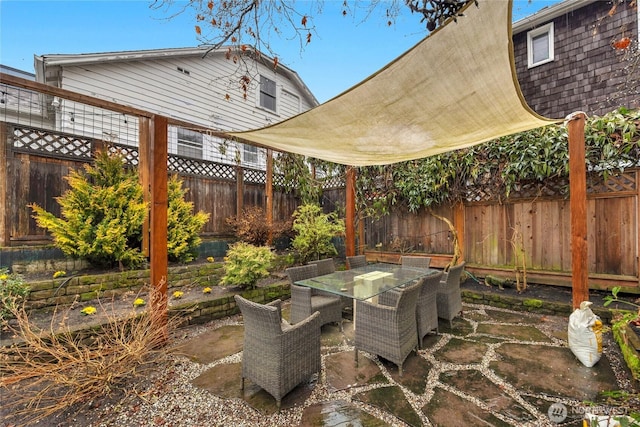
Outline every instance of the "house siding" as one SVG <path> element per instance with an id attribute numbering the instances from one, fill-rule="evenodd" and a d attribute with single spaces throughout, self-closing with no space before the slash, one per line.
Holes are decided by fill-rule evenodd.
<path id="1" fill-rule="evenodd" d="M 200 55 L 180 56 L 170 56 L 160 59 L 106 61 L 97 63 L 65 66 L 61 69 L 59 85 L 66 89 L 218 130 L 239 131 L 264 127 L 305 111 L 315 106 L 315 100 L 311 100 L 285 75 L 274 71 L 272 67 L 256 62 L 243 64 L 254 79 L 244 94 L 239 83 L 238 65 L 215 51 L 204 58 Z M 73 132 L 82 129 L 83 134 L 99 138 L 105 137 L 95 133 L 104 130 L 105 122 L 112 124 L 112 136 L 105 139 L 124 144 L 137 145 L 138 128 L 135 120 L 126 121 L 126 117 L 112 117 L 112 113 L 103 110 L 87 111 L 84 118 L 78 104 L 66 103 L 60 111 L 58 122 L 59 130 Z M 219 146 L 224 142 L 216 138 L 205 136 L 203 155 L 204 160 L 234 162 L 237 149 L 243 158 L 241 144 L 231 144 L 222 155 Z M 263 75 L 276 82 L 277 112 L 259 107 L 259 75 Z M 170 131 L 169 153 L 177 153 L 176 131 Z M 264 150 L 259 150 L 259 161 L 249 166 L 263 167 L 265 162 Z M 69 121 L 71 111 L 75 111 L 74 122 Z M 50 69 L 48 75 L 55 71 Z"/>
<path id="2" fill-rule="evenodd" d="M 528 69 L 527 61 L 527 33 L 532 27 L 513 35 L 514 51 L 518 80 L 525 99 L 532 109 L 543 116 L 553 118 L 562 118 L 576 111 L 583 111 L 590 115 L 601 115 L 618 107 L 639 108 L 638 87 L 635 94 L 626 92 L 622 87 L 625 81 L 625 62 L 621 56 L 626 52 L 612 48 L 612 42 L 624 36 L 630 37 L 636 44 L 638 39 L 637 11 L 626 4 L 620 6 L 612 16 L 607 16 L 611 7 L 610 3 L 598 1 L 553 19 L 555 56 L 554 61 Z"/>

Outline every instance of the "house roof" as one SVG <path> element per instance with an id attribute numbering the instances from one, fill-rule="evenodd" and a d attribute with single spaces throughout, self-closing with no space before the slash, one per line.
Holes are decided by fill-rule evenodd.
<path id="1" fill-rule="evenodd" d="M 361 166 L 392 163 L 425 157 L 470 146 L 500 137 L 558 122 L 539 116 L 528 107 L 521 93 L 515 72 L 511 28 L 512 1 L 478 0 L 478 8 L 471 1 L 457 21 L 451 20 L 401 56 L 367 79 L 338 96 L 311 110 L 268 127 L 228 135 L 242 141 L 348 165 Z"/>
<path id="2" fill-rule="evenodd" d="M 564 15 L 569 12 L 582 8 L 596 2 L 598 0 L 566 0 L 553 5 L 545 7 L 536 13 L 519 20 L 513 23 L 513 34 L 517 34 L 521 32 L 526 31 L 547 23 L 560 16 Z"/>
<path id="3" fill-rule="evenodd" d="M 75 54 L 60 54 L 34 55 L 34 59 L 37 81 L 44 82 L 44 67 L 69 66 L 74 66 L 110 62 L 156 60 L 166 58 L 193 57 L 202 57 L 206 55 L 223 55 L 227 53 L 228 47 L 223 47 L 212 50 L 210 46 L 201 46 L 197 47 L 175 48 L 144 50 Z M 298 86 L 301 92 L 306 95 L 313 105 L 318 105 L 317 99 L 295 71 L 278 62 L 277 70 Z M 272 67 L 273 59 L 260 53 L 261 58 Z"/>

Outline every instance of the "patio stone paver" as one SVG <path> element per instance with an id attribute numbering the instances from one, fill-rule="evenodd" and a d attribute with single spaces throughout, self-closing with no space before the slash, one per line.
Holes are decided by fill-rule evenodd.
<path id="1" fill-rule="evenodd" d="M 415 411 L 399 386 L 386 386 L 358 393 L 353 396 L 354 399 L 377 407 L 392 414 L 409 425 L 417 427 L 424 426 L 420 417 Z"/>
<path id="2" fill-rule="evenodd" d="M 360 356 L 357 367 L 355 361 L 354 350 L 343 351 L 326 356 L 325 360 L 326 378 L 328 389 L 334 391 L 338 391 L 347 389 L 358 386 L 363 386 L 378 383 L 387 385 L 388 381 L 384 376 L 377 365 L 368 358 Z"/>
<path id="3" fill-rule="evenodd" d="M 503 388 L 494 383 L 481 372 L 477 370 L 460 370 L 451 372 L 443 372 L 440 377 L 440 382 L 454 388 L 467 395 L 473 396 L 486 405 L 492 413 L 499 413 L 507 416 L 512 419 L 523 423 L 535 420 L 533 415 L 524 407 L 518 402 L 506 393 Z"/>
<path id="4" fill-rule="evenodd" d="M 422 408 L 422 412 L 431 422 L 434 426 L 484 426 L 507 427 L 513 425 L 498 418 L 488 410 L 483 409 L 469 401 L 449 391 L 438 388 L 428 403 Z"/>
<path id="5" fill-rule="evenodd" d="M 188 355 L 191 360 L 198 363 L 207 364 L 233 354 L 237 353 L 242 350 L 244 327 L 241 325 L 226 325 L 191 339 L 176 347 L 172 350 L 176 353 Z"/>
<path id="6" fill-rule="evenodd" d="M 481 362 L 488 348 L 487 344 L 473 340 L 459 339 L 461 338 L 454 337 L 449 340 L 441 349 L 434 353 L 434 356 L 440 361 L 464 365 L 468 364 L 479 363 Z"/>
<path id="7" fill-rule="evenodd" d="M 326 403 L 315 404 L 305 408 L 299 427 L 306 427 L 322 426 L 326 427 L 351 426 L 386 427 L 391 425 L 363 411 L 352 404 L 344 400 L 335 400 L 325 404 Z"/>
<path id="8" fill-rule="evenodd" d="M 568 347 L 555 347 L 508 343 L 495 350 L 499 360 L 491 362 L 489 366 L 503 379 L 517 388 L 532 393 L 544 393 L 548 395 L 584 400 L 596 401 L 599 391 L 615 389 L 616 381 L 615 375 L 606 357 L 602 358 L 594 367 L 589 368 L 581 364 Z"/>
<path id="9" fill-rule="evenodd" d="M 539 322 L 539 316 L 532 316 L 525 313 L 519 313 L 505 312 L 488 309 L 481 311 L 474 311 L 469 313 L 465 316 L 467 319 L 479 322 L 497 322 L 517 324 L 519 323 L 528 324 L 534 324 Z"/>
<path id="10" fill-rule="evenodd" d="M 489 335 L 510 340 L 515 340 L 539 342 L 551 342 L 551 339 L 532 325 L 497 324 L 479 324 L 476 330 L 476 333 Z"/>

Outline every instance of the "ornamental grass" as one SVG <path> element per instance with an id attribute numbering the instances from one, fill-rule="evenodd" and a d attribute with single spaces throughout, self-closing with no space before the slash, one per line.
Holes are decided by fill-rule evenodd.
<path id="1" fill-rule="evenodd" d="M 104 307 L 100 307 L 107 313 L 107 321 L 101 327 L 82 332 L 72 331 L 66 320 L 72 316 L 69 308 L 60 316 L 54 315 L 48 329 L 35 326 L 29 319 L 28 313 L 24 305 L 14 310 L 15 321 L 9 326 L 11 334 L 15 336 L 17 344 L 0 348 L 0 386 L 6 413 L 11 413 L 10 418 L 31 424 L 77 405 L 89 404 L 93 400 L 107 396 L 116 391 L 131 392 L 125 385 L 144 378 L 148 369 L 163 361 L 166 356 L 165 348 L 169 339 L 169 331 L 178 327 L 180 321 L 177 317 L 167 318 L 167 313 L 153 311 L 150 306 L 144 312 L 135 313 L 134 309 L 127 315 L 117 315 Z M 149 295 L 152 300 L 155 289 Z"/>

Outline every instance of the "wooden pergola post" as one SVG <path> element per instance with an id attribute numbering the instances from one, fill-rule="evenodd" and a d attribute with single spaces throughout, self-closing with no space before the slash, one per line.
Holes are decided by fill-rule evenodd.
<path id="1" fill-rule="evenodd" d="M 273 236 L 272 234 L 273 216 L 273 149 L 267 149 L 266 170 L 265 195 L 266 199 L 265 207 L 266 213 L 266 220 L 268 228 L 268 245 L 271 245 Z"/>
<path id="2" fill-rule="evenodd" d="M 570 206 L 571 228 L 572 272 L 572 303 L 574 309 L 579 308 L 581 301 L 589 301 L 588 272 L 587 218 L 586 207 L 586 173 L 585 150 L 585 138 L 584 131 L 586 119 L 586 115 L 580 111 L 567 116 L 569 155 Z"/>
<path id="3" fill-rule="evenodd" d="M 168 299 L 167 295 L 168 259 L 167 241 L 168 177 L 167 169 L 168 153 L 168 118 L 156 115 L 151 120 L 152 130 L 150 140 L 148 168 L 149 167 L 151 209 L 150 218 L 150 279 L 155 291 L 151 303 L 151 309 L 159 327 L 163 329 L 165 338 L 168 339 L 167 323 L 168 319 Z"/>
<path id="4" fill-rule="evenodd" d="M 346 191 L 345 234 L 345 256 L 352 256 L 356 255 L 355 240 L 355 192 L 356 172 L 354 167 L 348 165 L 346 172 Z"/>

